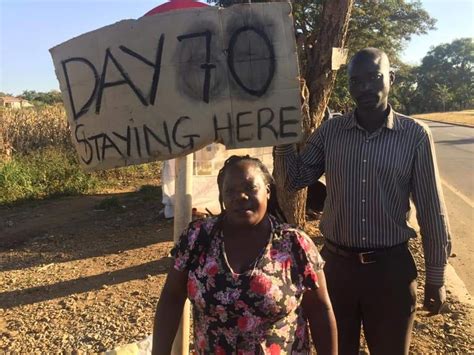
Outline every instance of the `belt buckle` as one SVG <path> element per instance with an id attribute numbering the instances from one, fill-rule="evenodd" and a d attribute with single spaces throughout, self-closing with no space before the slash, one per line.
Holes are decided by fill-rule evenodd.
<path id="1" fill-rule="evenodd" d="M 365 255 L 373 254 L 376 252 L 372 251 L 368 251 L 370 252 L 366 252 L 358 253 L 359 260 L 361 264 L 371 264 L 377 262 L 374 260 L 370 261 L 366 261 L 365 259 Z"/>

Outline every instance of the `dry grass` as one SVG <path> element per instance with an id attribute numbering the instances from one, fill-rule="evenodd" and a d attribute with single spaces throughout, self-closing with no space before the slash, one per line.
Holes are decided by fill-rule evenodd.
<path id="1" fill-rule="evenodd" d="M 130 185 L 131 181 L 143 181 L 156 180 L 161 174 L 161 162 L 119 168 L 93 173 L 86 173 L 81 170 L 70 136 L 70 132 L 63 105 L 56 105 L 37 108 L 16 110 L 12 109 L 0 109 L 0 204 L 10 204 L 27 199 L 42 199 L 57 195 L 71 195 L 98 192 L 104 189 L 117 188 Z"/>
<path id="2" fill-rule="evenodd" d="M 38 108 L 24 109 L 4 109 L 1 111 L 0 128 L 0 155 L 23 154 L 49 147 L 56 147 L 66 149 L 72 149 L 68 124 L 64 108 L 62 105 L 55 105 Z"/>
<path id="3" fill-rule="evenodd" d="M 442 122 L 457 124 L 461 124 L 470 126 L 474 127 L 474 110 L 465 110 L 463 111 L 444 112 L 432 113 L 426 113 L 414 115 L 412 117 L 416 118 Z"/>

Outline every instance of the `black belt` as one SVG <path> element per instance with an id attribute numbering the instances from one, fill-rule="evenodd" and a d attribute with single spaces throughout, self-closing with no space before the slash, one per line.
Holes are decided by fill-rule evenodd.
<path id="1" fill-rule="evenodd" d="M 378 249 L 360 252 L 356 251 L 351 251 L 346 248 L 339 247 L 326 239 L 324 246 L 326 248 L 331 252 L 337 255 L 347 258 L 351 258 L 357 260 L 362 264 L 370 264 L 375 263 L 382 258 L 387 256 L 391 254 L 397 253 L 407 249 L 407 242 L 390 247 L 381 249 Z"/>

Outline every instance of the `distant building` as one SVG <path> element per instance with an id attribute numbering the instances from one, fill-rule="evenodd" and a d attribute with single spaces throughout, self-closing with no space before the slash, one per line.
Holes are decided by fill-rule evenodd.
<path id="1" fill-rule="evenodd" d="M 4 97 L 0 97 L 0 107 L 4 107 L 9 108 L 18 109 L 30 107 L 34 106 L 27 100 L 20 98 L 9 96 L 2 96 Z"/>

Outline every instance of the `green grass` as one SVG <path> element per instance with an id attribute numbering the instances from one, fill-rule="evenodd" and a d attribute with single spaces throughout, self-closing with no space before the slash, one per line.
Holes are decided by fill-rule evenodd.
<path id="1" fill-rule="evenodd" d="M 81 170 L 78 164 L 74 153 L 51 148 L 39 151 L 26 155 L 16 155 L 10 161 L 0 162 L 0 204 L 9 204 L 23 200 L 38 199 L 49 197 L 64 195 L 72 195 L 85 193 L 96 190 L 100 184 L 99 179 L 91 174 L 87 174 Z"/>
<path id="2" fill-rule="evenodd" d="M 16 154 L 8 161 L 0 161 L 0 205 L 7 205 L 27 200 L 33 200 L 65 195 L 74 195 L 98 192 L 103 189 L 127 186 L 138 180 L 156 179 L 160 177 L 162 164 L 158 162 L 91 173 L 84 172 L 78 163 L 76 153 L 71 150 L 67 150 L 56 148 L 46 148 L 27 154 Z"/>

